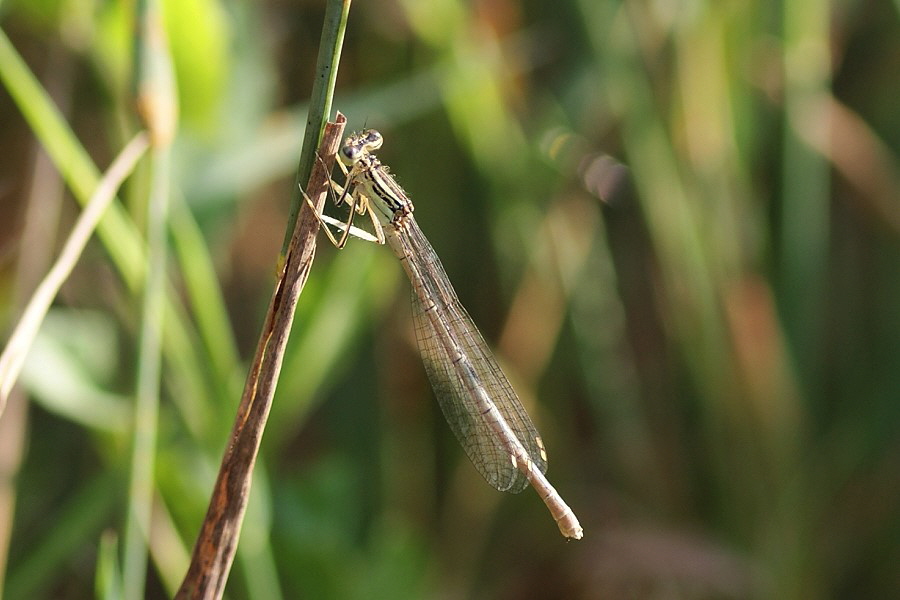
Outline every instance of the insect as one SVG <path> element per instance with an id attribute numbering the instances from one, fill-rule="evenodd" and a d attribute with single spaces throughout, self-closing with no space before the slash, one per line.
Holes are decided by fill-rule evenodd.
<path id="1" fill-rule="evenodd" d="M 486 481 L 498 490 L 518 493 L 531 483 L 544 502 L 565 538 L 581 539 L 583 531 L 574 513 L 546 478 L 547 457 L 541 437 L 476 326 L 460 302 L 438 257 L 413 217 L 413 203 L 389 171 L 373 153 L 383 144 L 383 136 L 372 128 L 349 135 L 338 154 L 346 177 L 345 187 L 335 186 L 339 193 L 336 203 L 349 205 L 349 216 L 345 223 L 317 214 L 320 220 L 344 229 L 339 239 L 327 227 L 323 227 L 334 246 L 343 247 L 351 234 L 389 246 L 400 260 L 411 282 L 413 311 L 418 344 L 426 372 L 446 420 L 471 461 Z M 352 226 L 354 215 L 368 216 L 375 231 L 374 237 Z"/>

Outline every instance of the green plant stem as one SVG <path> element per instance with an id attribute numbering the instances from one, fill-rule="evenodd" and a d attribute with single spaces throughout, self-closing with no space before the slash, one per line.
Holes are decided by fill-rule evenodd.
<path id="1" fill-rule="evenodd" d="M 322 131 L 331 113 L 332 101 L 351 0 L 331 0 L 327 3 L 316 68 L 316 75 L 314 80 L 303 142 L 292 195 L 291 207 L 281 254 L 282 260 L 287 251 L 300 208 L 304 202 L 301 190 L 306 188 L 316 149 L 320 142 Z"/>
<path id="2" fill-rule="evenodd" d="M 167 249 L 166 226 L 168 207 L 170 160 L 169 147 L 155 148 L 153 164 L 153 180 L 148 207 L 147 237 L 150 262 L 146 281 L 138 358 L 136 401 L 133 426 L 134 431 L 129 492 L 128 514 L 123 542 L 123 597 L 128 598 L 143 599 L 151 520 L 151 511 L 154 486 L 154 473 L 160 388 L 162 332 L 165 306 Z"/>
<path id="3" fill-rule="evenodd" d="M 163 349 L 163 332 L 167 294 L 167 273 L 168 251 L 167 229 L 171 183 L 171 143 L 178 126 L 177 86 L 162 17 L 160 0 L 140 0 L 137 5 L 136 67 L 135 74 L 137 106 L 153 145 L 150 188 L 147 201 L 147 222 L 146 233 L 148 260 L 147 274 L 143 291 L 143 307 L 139 343 L 129 496 L 123 542 L 122 589 L 124 599 L 144 599 L 153 497 L 156 484 L 154 476 Z"/>

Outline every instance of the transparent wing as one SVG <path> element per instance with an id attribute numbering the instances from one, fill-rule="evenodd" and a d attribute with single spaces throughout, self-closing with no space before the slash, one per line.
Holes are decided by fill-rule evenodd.
<path id="1" fill-rule="evenodd" d="M 512 461 L 508 447 L 488 420 L 494 412 L 484 406 L 484 402 L 491 402 L 529 456 L 537 469 L 546 473 L 547 461 L 540 436 L 513 389 L 469 315 L 459 301 L 436 254 L 411 216 L 399 240 L 407 260 L 416 262 L 407 270 L 412 280 L 418 275 L 419 281 L 413 281 L 413 311 L 419 347 L 427 374 L 445 418 L 471 461 L 484 478 L 497 490 L 518 493 L 527 486 L 528 480 Z M 439 311 L 439 319 L 427 313 L 432 310 Z M 485 392 L 479 401 L 477 392 L 479 387 Z"/>

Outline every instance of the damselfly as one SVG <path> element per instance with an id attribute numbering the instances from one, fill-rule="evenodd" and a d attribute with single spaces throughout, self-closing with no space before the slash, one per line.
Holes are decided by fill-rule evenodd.
<path id="1" fill-rule="evenodd" d="M 545 477 L 547 458 L 542 440 L 508 380 L 469 315 L 460 302 L 437 255 L 413 218 L 413 203 L 386 168 L 372 152 L 381 147 L 383 139 L 379 132 L 370 129 L 348 136 L 339 154 L 347 179 L 343 189 L 335 184 L 340 193 L 336 203 L 350 205 L 346 224 L 320 215 L 320 219 L 339 226 L 344 231 L 338 240 L 327 227 L 322 227 L 336 246 L 343 247 L 350 233 L 367 236 L 352 226 L 354 214 L 369 215 L 376 235 L 367 238 L 382 244 L 387 243 L 401 261 L 413 287 L 412 301 L 418 344 L 427 374 L 445 418 L 471 461 L 484 478 L 497 490 L 518 493 L 530 482 L 544 501 L 565 537 L 575 539 L 582 538 L 582 528 L 573 512 Z"/>

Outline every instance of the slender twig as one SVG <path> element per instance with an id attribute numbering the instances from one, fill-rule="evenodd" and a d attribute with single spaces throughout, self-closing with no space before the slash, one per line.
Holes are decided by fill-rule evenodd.
<path id="1" fill-rule="evenodd" d="M 136 67 L 135 71 L 136 101 L 143 123 L 150 134 L 152 147 L 151 182 L 148 198 L 146 231 L 148 263 L 142 301 L 142 312 L 139 342 L 128 499 L 125 526 L 122 542 L 122 596 L 127 600 L 138 600 L 145 597 L 145 590 L 152 506 L 162 360 L 162 340 L 165 314 L 168 252 L 167 229 L 171 183 L 171 144 L 178 127 L 177 86 L 159 0 L 138 0 L 137 5 L 137 35 L 135 39 Z"/>
<path id="2" fill-rule="evenodd" d="M 249 494 L 251 478 L 263 431 L 270 409 L 297 301 L 308 274 L 315 252 L 315 237 L 320 225 L 309 206 L 304 206 L 296 223 L 285 258 L 283 269 L 272 297 L 238 410 L 226 452 L 222 462 L 207 513 L 193 551 L 189 570 L 176 596 L 180 599 L 216 599 L 221 598 L 236 548 Z M 330 183 L 330 169 L 342 135 L 346 120 L 339 112 L 335 123 L 327 123 L 318 154 L 323 158 L 314 163 L 307 190 L 321 212 Z"/>
<path id="3" fill-rule="evenodd" d="M 346 121 L 339 112 L 334 123 L 327 123 L 339 62 L 348 13 L 351 0 L 331 0 L 327 5 L 307 125 L 297 173 L 291 212 L 280 262 L 282 270 L 274 291 L 244 389 L 229 442 L 219 471 L 206 516 L 194 547 L 188 572 L 175 598 L 218 600 L 222 596 L 236 549 L 248 498 L 253 469 L 278 378 L 297 300 L 308 275 L 315 251 L 315 239 L 320 223 L 309 206 L 302 202 L 302 188 L 315 200 L 320 213 L 330 186 L 330 172 Z"/>
<path id="4" fill-rule="evenodd" d="M 58 259 L 34 293 L 0 357 L 0 414 L 2 414 L 7 397 L 20 372 L 28 351 L 48 309 L 62 284 L 66 280 L 101 218 L 112 201 L 119 186 L 148 147 L 147 134 L 141 133 L 136 136 L 122 151 L 101 180 L 75 225 Z"/>

